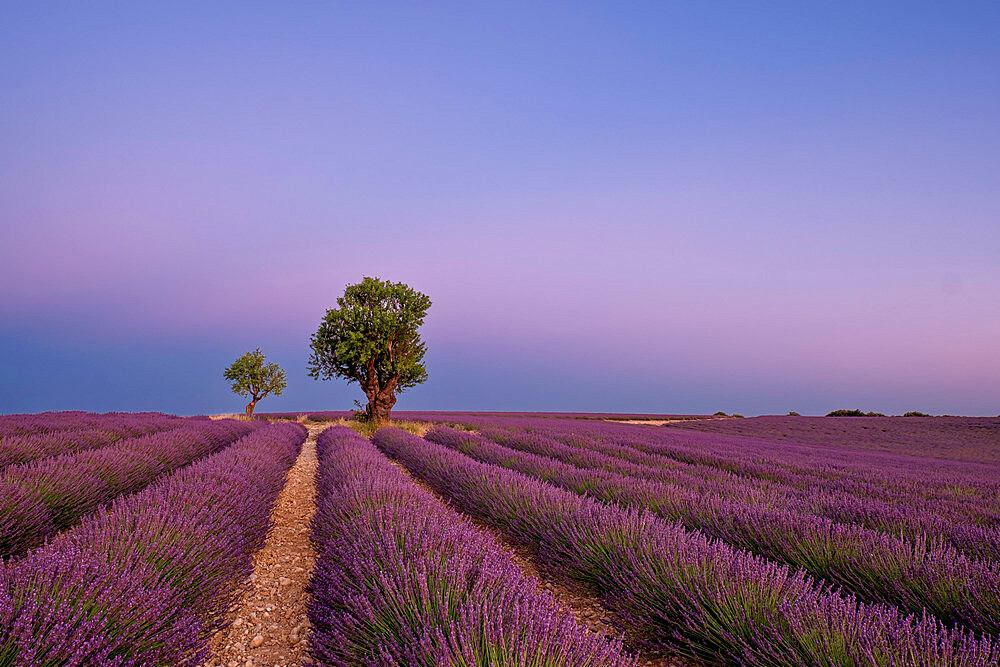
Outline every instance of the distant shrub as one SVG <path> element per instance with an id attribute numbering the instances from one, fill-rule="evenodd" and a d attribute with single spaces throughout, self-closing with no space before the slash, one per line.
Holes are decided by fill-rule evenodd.
<path id="1" fill-rule="evenodd" d="M 858 417 L 865 416 L 863 412 L 857 409 L 852 410 L 844 409 L 837 409 L 839 410 L 834 410 L 828 413 L 826 416 L 831 417 Z"/>
<path id="2" fill-rule="evenodd" d="M 731 417 L 736 418 L 744 418 L 744 415 L 736 413 L 732 413 Z"/>
<path id="3" fill-rule="evenodd" d="M 724 417 L 728 416 L 727 413 L 726 413 L 722 411 L 718 411 L 714 413 L 713 412 L 713 416 L 717 416 Z"/>
<path id="4" fill-rule="evenodd" d="M 916 411 L 908 411 L 901 416 L 906 417 L 929 417 L 933 415 L 930 415 L 922 412 Z"/>
<path id="5" fill-rule="evenodd" d="M 789 416 L 801 416 L 800 413 L 799 413 L 795 411 L 791 411 L 786 414 Z"/>
<path id="6" fill-rule="evenodd" d="M 851 410 L 843 409 L 840 409 L 829 412 L 826 416 L 831 417 L 884 417 L 884 414 L 875 412 L 863 412 L 857 409 Z"/>

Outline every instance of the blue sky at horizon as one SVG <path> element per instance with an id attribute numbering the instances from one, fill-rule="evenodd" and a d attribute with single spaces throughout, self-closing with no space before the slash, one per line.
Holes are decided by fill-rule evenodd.
<path id="1" fill-rule="evenodd" d="M 400 397 L 398 408 L 658 412 L 824 413 L 833 408 L 995 415 L 1000 411 L 1000 10 L 996 3 L 767 3 L 439 3 L 289 4 L 267 3 L 41 3 L 5 7 L 0 29 L 0 335 L 0 413 L 57 409 L 151 409 L 188 414 L 239 410 L 220 373 L 234 357 L 257 346 L 289 371 L 289 391 L 260 405 L 263 410 L 347 409 L 360 394 L 355 386 L 306 378 L 307 339 L 345 285 L 371 274 L 412 284 L 434 300 L 425 329 L 430 381 Z"/>

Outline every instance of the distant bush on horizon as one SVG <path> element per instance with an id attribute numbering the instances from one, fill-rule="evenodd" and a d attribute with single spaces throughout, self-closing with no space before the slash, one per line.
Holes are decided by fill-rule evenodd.
<path id="1" fill-rule="evenodd" d="M 825 416 L 830 417 L 885 417 L 884 413 L 870 412 L 865 413 L 858 409 L 849 410 L 847 409 L 839 409 L 830 412 Z"/>
<path id="2" fill-rule="evenodd" d="M 908 411 L 901 416 L 906 417 L 931 417 L 932 415 L 917 411 Z"/>

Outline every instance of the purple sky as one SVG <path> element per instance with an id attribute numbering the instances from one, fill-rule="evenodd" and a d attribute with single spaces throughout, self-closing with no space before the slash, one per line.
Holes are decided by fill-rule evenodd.
<path id="1" fill-rule="evenodd" d="M 369 274 L 409 283 L 434 299 L 425 330 L 430 381 L 400 398 L 399 408 L 674 412 L 821 413 L 839 407 L 994 415 L 1000 408 L 1000 4 L 871 3 L 703 4 L 670 9 L 659 3 L 560 3 L 470 7 L 466 3 L 244 4 L 26 3 L 3 10 L 0 36 L 0 412 L 52 409 L 157 409 L 191 414 L 239 409 L 220 373 L 233 358 L 257 345 L 289 371 L 288 393 L 260 404 L 263 410 L 346 409 L 361 392 L 342 383 L 318 383 L 305 376 L 308 337 L 346 284 Z"/>

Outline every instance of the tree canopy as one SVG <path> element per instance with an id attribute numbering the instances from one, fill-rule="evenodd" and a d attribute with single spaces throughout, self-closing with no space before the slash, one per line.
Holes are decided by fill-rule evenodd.
<path id="1" fill-rule="evenodd" d="M 344 294 L 337 299 L 337 308 L 328 309 L 318 329 L 311 338 L 310 376 L 316 379 L 346 378 L 349 383 L 358 382 L 368 399 L 366 413 L 369 419 L 378 422 L 388 421 L 398 393 L 427 380 L 427 372 L 423 362 L 426 349 L 418 331 L 432 302 L 428 296 L 400 282 L 394 283 L 371 277 L 364 277 L 361 283 L 346 286 Z"/>
<path id="2" fill-rule="evenodd" d="M 269 394 L 280 395 L 287 386 L 287 379 L 284 370 L 276 363 L 267 363 L 264 355 L 258 347 L 253 352 L 248 352 L 237 359 L 224 372 L 224 377 L 232 383 L 231 387 L 233 392 L 240 396 L 250 396 L 252 400 L 246 407 L 246 413 L 248 417 L 252 417 L 254 408 L 257 402 Z"/>

